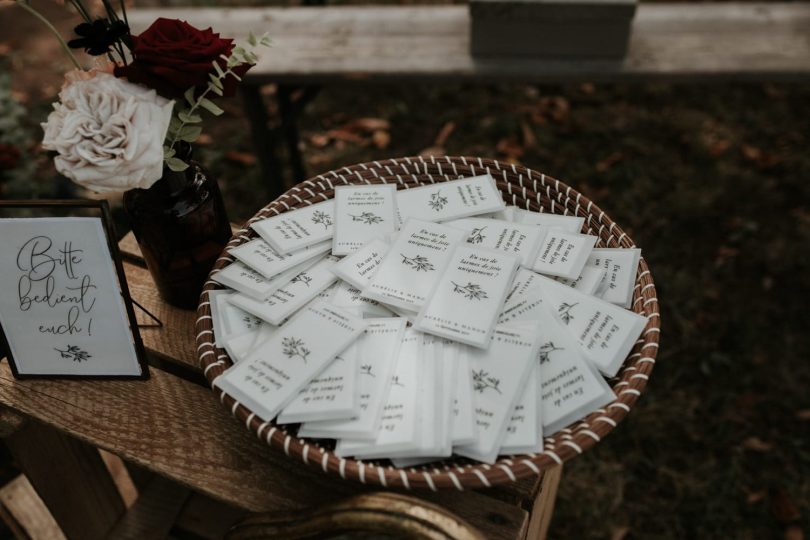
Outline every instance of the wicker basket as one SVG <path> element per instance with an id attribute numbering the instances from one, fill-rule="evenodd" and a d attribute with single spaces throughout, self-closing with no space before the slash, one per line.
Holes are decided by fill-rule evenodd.
<path id="1" fill-rule="evenodd" d="M 242 404 L 218 389 L 211 387 L 222 402 L 240 422 L 270 446 L 281 450 L 290 457 L 344 478 L 385 487 L 410 489 L 479 488 L 507 483 L 538 474 L 583 452 L 601 440 L 625 417 L 644 389 L 657 357 L 660 325 L 659 307 L 651 273 L 642 257 L 637 273 L 632 310 L 648 318 L 647 326 L 615 378 L 610 381 L 618 400 L 545 439 L 543 453 L 502 457 L 494 466 L 461 459 L 415 468 L 397 469 L 385 461 L 366 462 L 338 457 L 320 441 L 300 439 L 271 422 L 264 422 Z M 395 183 L 399 189 L 488 173 L 494 177 L 506 203 L 534 211 L 583 216 L 588 233 L 599 237 L 597 247 L 634 247 L 633 241 L 591 201 L 560 181 L 523 167 L 480 158 L 449 157 L 431 158 L 416 157 L 361 164 L 326 173 L 301 183 L 262 209 L 237 232 L 228 244 L 229 249 L 257 237 L 248 226 L 258 220 L 333 197 L 335 185 L 370 183 Z M 208 291 L 219 288 L 220 284 L 208 279 L 201 297 L 196 328 L 199 361 L 210 384 L 232 364 L 226 352 L 214 346 Z M 231 262 L 233 258 L 225 252 L 216 262 L 212 274 Z"/>

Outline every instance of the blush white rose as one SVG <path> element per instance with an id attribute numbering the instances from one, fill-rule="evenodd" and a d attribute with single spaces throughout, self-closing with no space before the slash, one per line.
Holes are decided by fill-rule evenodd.
<path id="1" fill-rule="evenodd" d="M 171 118 L 174 102 L 157 95 L 154 91 L 103 72 L 90 73 L 73 71 L 59 94 L 60 101 L 54 104 L 54 110 L 42 125 L 45 133 L 42 144 L 44 149 L 56 151 L 55 166 L 59 172 L 84 187 L 97 192 L 123 191 L 134 188 L 148 188 L 162 176 L 163 164 L 163 145 Z"/>

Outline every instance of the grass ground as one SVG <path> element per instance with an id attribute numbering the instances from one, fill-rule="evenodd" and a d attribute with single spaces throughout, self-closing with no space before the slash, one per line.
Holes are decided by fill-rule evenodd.
<path id="1" fill-rule="evenodd" d="M 783 538 L 801 539 L 810 527 L 810 344 L 807 302 L 810 297 L 810 85 L 761 84 L 645 85 L 372 87 L 326 88 L 302 117 L 304 154 L 312 174 L 360 161 L 426 152 L 487 156 L 513 160 L 562 179 L 595 200 L 641 246 L 655 278 L 662 307 L 662 348 L 648 389 L 626 421 L 610 437 L 566 466 L 550 537 L 555 538 Z M 233 101 L 224 117 L 211 124 L 199 154 L 219 178 L 233 220 L 246 219 L 269 200 L 258 171 L 239 101 Z M 29 125 L 43 119 L 56 84 L 33 78 L 18 53 L 8 51 L 16 88 L 29 110 Z M 44 163 L 37 176 L 47 188 L 52 172 Z"/>

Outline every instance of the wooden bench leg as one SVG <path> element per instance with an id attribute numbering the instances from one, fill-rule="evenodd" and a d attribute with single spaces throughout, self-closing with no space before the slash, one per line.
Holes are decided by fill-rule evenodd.
<path id="1" fill-rule="evenodd" d="M 562 464 L 545 472 L 539 488 L 538 494 L 531 509 L 527 535 L 527 540 L 544 540 L 547 536 L 547 534 L 554 509 L 558 488 L 562 473 Z"/>
<path id="2" fill-rule="evenodd" d="M 261 86 L 253 84 L 242 84 L 241 89 L 246 111 L 251 128 L 254 149 L 257 154 L 262 171 L 263 178 L 271 199 L 275 199 L 284 192 L 286 188 L 282 169 L 277 150 L 277 136 L 274 130 L 270 129 L 268 125 L 269 120 L 261 92 Z"/>
<path id="3" fill-rule="evenodd" d="M 63 434 L 52 428 L 30 420 L 22 428 L 6 437 L 5 442 L 17 463 L 51 513 L 67 539 L 98 540 L 103 538 L 124 513 L 125 507 L 118 491 L 97 449 Z"/>
<path id="4" fill-rule="evenodd" d="M 277 92 L 277 97 L 281 122 L 281 129 L 286 143 L 288 159 L 292 174 L 293 183 L 297 183 L 307 179 L 307 173 L 300 147 L 300 136 L 298 126 L 298 118 L 308 103 L 316 96 L 320 89 L 316 86 L 306 86 L 299 88 L 292 86 L 279 84 Z"/>

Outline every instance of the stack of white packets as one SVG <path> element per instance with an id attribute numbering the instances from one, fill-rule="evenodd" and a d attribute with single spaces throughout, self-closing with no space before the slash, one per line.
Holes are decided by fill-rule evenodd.
<path id="1" fill-rule="evenodd" d="M 458 455 L 493 464 L 498 455 L 542 452 L 543 438 L 616 399 L 603 377 L 614 377 L 645 325 L 647 319 L 629 311 L 640 254 L 639 249 L 595 249 L 596 236 L 581 234 L 584 218 L 537 213 L 506 206 L 491 176 L 485 175 L 398 191 L 390 184 L 336 186 L 335 198 L 255 222 L 252 227 L 260 237 L 229 250 L 236 260 L 212 276 L 227 288 L 209 293 L 216 344 L 226 349 L 234 363 L 214 383 L 264 420 L 297 425 L 300 437 L 336 439 L 335 454 L 363 459 L 391 459 L 396 466 L 410 466 Z"/>

